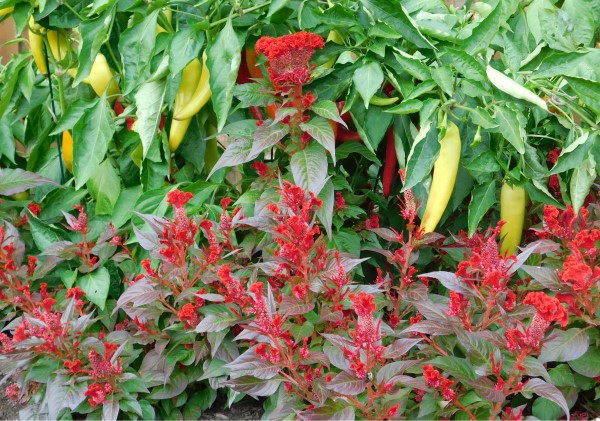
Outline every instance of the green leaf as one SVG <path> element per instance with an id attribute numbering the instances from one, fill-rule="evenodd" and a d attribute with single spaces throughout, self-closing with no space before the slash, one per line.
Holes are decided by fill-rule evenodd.
<path id="1" fill-rule="evenodd" d="M 561 364 L 556 367 L 549 370 L 549 374 L 551 378 L 553 384 L 558 387 L 576 387 L 575 379 L 572 372 L 567 364 Z"/>
<path id="2" fill-rule="evenodd" d="M 369 102 L 373 96 L 379 89 L 384 79 L 383 71 L 379 63 L 374 61 L 372 61 L 360 66 L 354 73 L 353 80 L 354 85 L 364 101 L 365 108 L 369 108 Z"/>
<path id="3" fill-rule="evenodd" d="M 316 142 L 311 142 L 308 147 L 295 153 L 292 157 L 290 161 L 291 168 L 295 184 L 301 187 L 306 191 L 311 191 L 317 196 L 324 186 L 327 175 L 327 159 L 324 148 Z"/>
<path id="4" fill-rule="evenodd" d="M 80 83 L 84 79 L 88 77 L 97 54 L 108 35 L 108 30 L 115 13 L 115 8 L 106 11 L 95 19 L 82 22 L 80 30 L 82 37 L 81 47 L 78 56 L 79 65 L 74 83 L 75 85 Z"/>
<path id="5" fill-rule="evenodd" d="M 556 361 L 561 362 L 570 361 L 578 358 L 585 353 L 589 346 L 589 338 L 585 330 L 577 328 L 572 328 L 565 331 L 558 330 L 554 330 L 550 340 L 545 342 L 538 360 L 543 363 Z"/>
<path id="6" fill-rule="evenodd" d="M 431 75 L 429 67 L 420 60 L 413 57 L 402 51 L 394 52 L 395 59 L 405 71 L 416 79 L 422 81 L 430 79 Z"/>
<path id="7" fill-rule="evenodd" d="M 97 105 L 97 99 L 91 100 L 83 98 L 79 98 L 67 106 L 66 112 L 62 114 L 56 126 L 50 135 L 61 135 L 66 130 L 72 130 L 74 126 L 81 118 L 86 110 L 96 105 Z"/>
<path id="8" fill-rule="evenodd" d="M 594 37 L 595 27 L 595 15 L 598 20 L 598 15 L 594 12 L 591 1 L 581 0 L 565 0 L 562 6 L 562 11 L 566 12 L 571 20 L 570 25 L 567 25 L 567 30 L 575 45 L 588 46 L 592 43 Z"/>
<path id="9" fill-rule="evenodd" d="M 224 127 L 231 105 L 239 67 L 241 62 L 241 50 L 245 40 L 235 32 L 230 18 L 226 24 L 218 35 L 213 43 L 209 45 L 207 56 L 207 65 L 210 72 L 210 83 L 212 94 L 212 104 L 217 117 L 219 132 Z"/>
<path id="10" fill-rule="evenodd" d="M 423 127 L 415 139 L 408 157 L 407 162 L 406 180 L 402 191 L 412 188 L 430 174 L 440 149 L 439 136 L 436 118 L 434 121 Z"/>
<path id="11" fill-rule="evenodd" d="M 340 117 L 338 109 L 336 105 L 333 101 L 326 100 L 322 100 L 314 103 L 311 107 L 311 111 L 320 116 L 328 120 L 332 120 L 339 123 L 345 127 L 347 127 L 343 119 Z"/>
<path id="12" fill-rule="evenodd" d="M 203 389 L 194 392 L 194 393 L 186 403 L 183 411 L 184 419 L 195 420 L 200 419 L 202 412 L 210 408 L 216 399 L 217 395 L 217 391 L 210 387 L 204 387 Z"/>
<path id="13" fill-rule="evenodd" d="M 309 337 L 313 334 L 315 328 L 314 324 L 309 321 L 305 321 L 302 325 L 295 325 L 291 327 L 291 332 L 296 342 L 297 343 L 301 342 L 304 338 Z"/>
<path id="14" fill-rule="evenodd" d="M 97 100 L 95 105 L 85 111 L 82 117 L 75 125 L 73 129 L 73 171 L 75 179 L 75 185 L 76 189 L 81 188 L 97 170 L 98 167 L 105 157 L 109 144 L 115 131 L 115 127 L 106 98 L 103 96 Z"/>
<path id="15" fill-rule="evenodd" d="M 532 79 L 538 79 L 549 78 L 560 75 L 574 77 L 596 81 L 600 81 L 600 49 L 588 49 L 580 52 L 562 53 L 556 53 L 545 56 L 543 61 L 537 70 L 532 73 Z"/>
<path id="16" fill-rule="evenodd" d="M 429 361 L 430 364 L 436 367 L 440 368 L 444 371 L 449 373 L 458 378 L 463 378 L 471 380 L 475 380 L 478 376 L 469 360 L 452 356 L 439 356 Z"/>
<path id="17" fill-rule="evenodd" d="M 101 267 L 94 271 L 80 278 L 77 283 L 80 288 L 86 293 L 85 298 L 96 305 L 102 310 L 104 310 L 107 297 L 110 285 L 110 276 L 108 271 L 105 267 Z"/>
<path id="18" fill-rule="evenodd" d="M 539 378 L 533 378 L 526 382 L 522 392 L 521 393 L 525 395 L 532 393 L 534 393 L 542 397 L 546 398 L 559 405 L 563 411 L 567 414 L 567 418 L 569 418 L 569 406 L 565 398 L 559 389 L 552 385 L 547 383 Z"/>
<path id="19" fill-rule="evenodd" d="M 577 214 L 582 206 L 586 197 L 589 193 L 591 187 L 596 177 L 596 163 L 593 155 L 590 153 L 588 158 L 580 164 L 580 166 L 574 169 L 570 184 L 570 195 L 573 208 Z"/>
<path id="20" fill-rule="evenodd" d="M 470 115 L 472 122 L 477 125 L 482 127 L 484 129 L 490 129 L 494 128 L 498 126 L 496 122 L 488 112 L 488 111 L 480 107 L 478 107 L 471 110 Z"/>
<path id="21" fill-rule="evenodd" d="M 447 65 L 442 67 L 434 68 L 431 69 L 431 74 L 433 79 L 436 83 L 447 95 L 452 96 L 454 91 L 454 78 L 451 70 Z"/>
<path id="22" fill-rule="evenodd" d="M 21 54 L 9 62 L 3 72 L 3 78 L 2 89 L 0 92 L 0 116 L 4 116 L 5 112 L 10 104 L 16 86 L 20 79 L 20 72 L 27 64 L 27 58 L 30 54 Z"/>
<path id="23" fill-rule="evenodd" d="M 446 48 L 442 57 L 442 62 L 447 65 L 451 65 L 455 67 L 459 73 L 463 74 L 467 78 L 478 81 L 482 81 L 486 79 L 486 76 L 484 68 L 480 62 L 476 60 L 473 56 L 468 54 L 464 51 L 458 49 Z"/>
<path id="24" fill-rule="evenodd" d="M 403 5 L 397 0 L 361 0 L 363 7 L 372 11 L 375 17 L 381 21 L 386 23 L 402 35 L 407 40 L 415 45 L 419 48 L 436 49 L 421 33 L 406 11 Z"/>
<path id="25" fill-rule="evenodd" d="M 135 23 L 129 28 L 122 33 L 119 40 L 119 51 L 121 52 L 123 65 L 123 87 L 124 95 L 132 92 L 141 82 L 149 77 L 149 71 L 152 53 L 156 42 L 156 32 L 157 16 L 161 9 L 157 9 L 140 21 Z"/>
<path id="26" fill-rule="evenodd" d="M 165 57 L 153 77 L 141 85 L 138 91 L 135 95 L 136 104 L 137 108 L 136 113 L 138 119 L 137 124 L 137 129 L 142 142 L 143 152 L 143 159 L 147 158 L 153 143 L 159 142 L 158 130 L 161 118 L 162 107 L 166 91 L 167 58 Z M 160 159 L 151 158 L 153 161 L 158 162 Z"/>
<path id="27" fill-rule="evenodd" d="M 269 17 L 288 5 L 290 2 L 290 0 L 273 0 L 269 6 L 269 10 L 267 16 Z"/>
<path id="28" fill-rule="evenodd" d="M 499 2 L 491 13 L 480 22 L 473 30 L 470 36 L 462 42 L 462 47 L 469 55 L 474 56 L 487 48 L 497 33 L 499 28 L 502 15 L 502 2 Z"/>
<path id="29" fill-rule="evenodd" d="M 600 349 L 596 346 L 591 346 L 583 355 L 576 359 L 569 361 L 568 364 L 575 372 L 587 377 L 591 378 L 595 378 L 600 376 L 600 364 L 597 362 L 600 361 Z"/>
<path id="30" fill-rule="evenodd" d="M 265 106 L 274 103 L 274 93 L 266 89 L 263 85 L 256 83 L 245 83 L 247 84 L 236 85 L 234 89 L 234 96 L 242 103 L 244 107 L 257 106 Z"/>
<path id="31" fill-rule="evenodd" d="M 324 202 L 317 212 L 317 216 L 323 226 L 324 226 L 328 236 L 331 240 L 332 236 L 332 224 L 334 209 L 335 199 L 335 195 L 334 186 L 331 180 L 328 180 L 319 194 L 318 198 Z"/>
<path id="32" fill-rule="evenodd" d="M 12 130 L 8 120 L 8 116 L 4 115 L 0 120 L 0 157 L 3 155 L 7 157 L 14 165 L 15 162 L 14 157 L 16 149 Z"/>
<path id="33" fill-rule="evenodd" d="M 398 105 L 385 110 L 386 113 L 397 114 L 410 114 L 418 112 L 422 109 L 422 104 L 423 104 L 420 100 L 414 99 L 403 101 Z"/>
<path id="34" fill-rule="evenodd" d="M 548 399 L 541 397 L 535 399 L 533 404 L 532 409 L 533 414 L 536 419 L 545 420 L 558 420 L 562 412 L 561 407 L 557 404 Z"/>
<path id="35" fill-rule="evenodd" d="M 336 155 L 338 159 L 343 159 L 354 153 L 361 155 L 365 158 L 372 162 L 376 163 L 377 165 L 381 166 L 381 163 L 375 154 L 368 149 L 364 144 L 357 142 L 351 141 L 353 142 L 344 142 L 336 148 Z"/>
<path id="36" fill-rule="evenodd" d="M 581 164 L 587 157 L 591 148 L 596 140 L 597 134 L 596 132 L 584 132 L 583 134 L 562 150 L 555 165 L 551 170 L 549 174 L 558 174 L 580 166 Z"/>
<path id="37" fill-rule="evenodd" d="M 99 166 L 95 174 L 90 179 L 87 184 L 91 195 L 96 202 L 95 211 L 96 215 L 111 215 L 120 193 L 120 179 L 117 172 L 108 159 Z"/>
<path id="38" fill-rule="evenodd" d="M 331 155 L 334 166 L 336 162 L 335 149 L 335 142 L 334 133 L 332 128 L 328 121 L 321 117 L 316 117 L 304 123 L 300 123 L 300 129 L 307 133 L 327 150 Z"/>
<path id="39" fill-rule="evenodd" d="M 492 180 L 488 183 L 477 187 L 473 189 L 470 203 L 468 209 L 468 236 L 471 237 L 475 232 L 481 220 L 487 212 L 496 202 L 496 185 L 494 180 Z"/>
<path id="40" fill-rule="evenodd" d="M 524 126 L 521 123 L 521 119 L 518 118 L 520 113 L 512 109 L 505 106 L 497 106 L 495 115 L 494 117 L 499 127 L 498 128 L 500 132 L 509 143 L 512 144 L 519 154 L 524 154 L 525 150 L 524 139 L 526 135 Z"/>
<path id="41" fill-rule="evenodd" d="M 38 249 L 42 251 L 54 244 L 63 241 L 64 239 L 60 230 L 53 226 L 45 223 L 30 213 L 28 216 L 29 225 L 33 239 Z"/>
<path id="42" fill-rule="evenodd" d="M 193 59 L 198 57 L 205 40 L 204 30 L 203 32 L 192 27 L 180 29 L 171 39 L 169 45 L 169 70 L 171 74 L 179 74 Z"/>
<path id="43" fill-rule="evenodd" d="M 598 115 L 600 115 L 600 81 L 593 81 L 581 78 L 571 77 L 565 77 L 570 86 L 583 102 L 587 106 Z"/>

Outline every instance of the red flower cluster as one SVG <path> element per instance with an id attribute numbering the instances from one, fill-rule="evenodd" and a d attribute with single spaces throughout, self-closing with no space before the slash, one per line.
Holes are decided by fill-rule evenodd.
<path id="1" fill-rule="evenodd" d="M 269 61 L 269 67 L 268 69 L 271 80 L 278 89 L 292 86 L 305 84 L 310 78 L 310 70 L 309 61 L 317 48 L 322 49 L 324 46 L 323 38 L 318 35 L 301 31 L 297 33 L 283 36 L 276 38 L 266 36 L 259 39 L 256 44 L 255 48 L 257 52 L 265 55 Z"/>
<path id="2" fill-rule="evenodd" d="M 450 401 L 454 400 L 456 396 L 455 391 L 450 388 L 455 383 L 451 380 L 443 377 L 438 370 L 434 369 L 432 365 L 423 365 L 423 371 L 425 382 L 428 386 L 437 389 L 439 389 L 442 395 L 445 400 Z"/>
<path id="3" fill-rule="evenodd" d="M 283 324 L 283 318 L 279 315 L 271 316 L 262 293 L 264 285 L 262 282 L 258 282 L 250 286 L 249 291 L 253 293 L 254 299 L 253 305 L 249 312 L 256 315 L 255 320 L 254 321 L 261 333 L 277 338 L 281 336 L 282 332 L 281 328 Z"/>
<path id="4" fill-rule="evenodd" d="M 84 394 L 88 399 L 91 406 L 94 407 L 102 405 L 108 401 L 106 399 L 112 394 L 113 388 L 110 383 L 99 384 L 97 383 L 93 383 L 88 386 L 88 388 Z"/>

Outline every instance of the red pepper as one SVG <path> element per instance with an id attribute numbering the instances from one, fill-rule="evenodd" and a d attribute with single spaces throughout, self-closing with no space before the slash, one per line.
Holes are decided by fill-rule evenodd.
<path id="1" fill-rule="evenodd" d="M 338 130 L 336 138 L 336 140 L 340 142 L 355 141 L 362 142 L 362 139 L 361 139 L 359 134 L 355 131 L 349 130 L 340 125 L 338 125 Z"/>
<path id="2" fill-rule="evenodd" d="M 394 177 L 397 172 L 397 158 L 395 148 L 394 130 L 394 126 L 392 124 L 388 129 L 386 135 L 386 154 L 384 163 L 383 174 L 383 194 L 386 199 L 389 197 Z"/>
<path id="3" fill-rule="evenodd" d="M 241 56 L 241 63 L 238 71 L 237 82 L 239 84 L 244 84 L 252 82 L 251 77 L 251 75 L 248 69 L 246 62 L 246 52 L 242 49 Z"/>
<path id="4" fill-rule="evenodd" d="M 260 121 L 264 120 L 264 116 L 260 107 L 256 106 L 251 106 L 250 105 L 249 110 L 251 114 L 256 120 L 260 120 Z"/>

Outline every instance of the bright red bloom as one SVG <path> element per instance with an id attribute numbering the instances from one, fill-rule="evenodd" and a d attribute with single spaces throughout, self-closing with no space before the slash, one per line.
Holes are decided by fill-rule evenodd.
<path id="1" fill-rule="evenodd" d="M 443 378 L 438 370 L 434 369 L 432 365 L 423 365 L 423 373 L 425 382 L 429 387 L 436 388 L 440 385 L 440 383 Z"/>
<path id="2" fill-rule="evenodd" d="M 185 328 L 195 327 L 199 322 L 200 318 L 197 312 L 197 308 L 194 304 L 186 303 L 178 313 L 179 320 L 182 322 L 185 322 Z"/>
<path id="3" fill-rule="evenodd" d="M 324 48 L 324 43 L 323 38 L 318 35 L 302 31 L 297 33 L 274 38 L 266 36 L 259 39 L 256 44 L 255 48 L 257 52 L 265 55 L 269 61 L 269 67 L 268 69 L 271 80 L 276 87 L 283 87 L 291 85 L 301 85 L 306 83 L 310 78 L 310 72 L 309 61 L 317 48 Z"/>
<path id="4" fill-rule="evenodd" d="M 40 205 L 33 202 L 32 202 L 28 204 L 28 208 L 33 215 L 38 216 L 42 209 Z"/>
<path id="5" fill-rule="evenodd" d="M 250 168 L 255 169 L 257 172 L 259 176 L 265 176 L 269 173 L 269 168 L 266 163 L 259 161 L 255 161 L 255 162 L 251 164 Z"/>
<path id="6" fill-rule="evenodd" d="M 19 399 L 21 392 L 17 384 L 15 383 L 10 384 L 5 390 L 5 395 L 8 399 L 13 400 L 15 401 Z"/>
<path id="7" fill-rule="evenodd" d="M 66 298 L 73 298 L 76 300 L 78 300 L 85 295 L 84 291 L 80 289 L 81 288 L 77 286 L 72 288 L 71 288 L 67 291 Z"/>
<path id="8" fill-rule="evenodd" d="M 556 148 L 551 150 L 550 150 L 547 157 L 547 162 L 550 164 L 556 164 L 557 161 L 559 156 L 560 156 L 561 150 L 560 148 Z"/>
<path id="9" fill-rule="evenodd" d="M 78 373 L 82 371 L 82 362 L 78 359 L 77 359 L 73 361 L 68 360 L 63 362 L 63 366 L 68 369 L 70 374 L 74 374 Z"/>
<path id="10" fill-rule="evenodd" d="M 549 296 L 542 292 L 529 292 L 524 299 L 523 304 L 529 304 L 535 307 L 540 317 L 548 322 L 558 322 L 562 327 L 566 327 L 568 320 L 568 316 L 566 310 L 561 304 L 559 300 L 554 297 Z"/>
<path id="11" fill-rule="evenodd" d="M 343 210 L 346 209 L 346 203 L 341 191 L 337 191 L 339 192 L 336 192 L 335 203 L 335 209 L 339 211 L 339 210 Z"/>
<path id="12" fill-rule="evenodd" d="M 572 254 L 567 257 L 563 265 L 562 271 L 560 275 L 561 280 L 566 283 L 571 284 L 574 290 L 579 291 L 585 291 L 589 289 L 598 278 L 600 278 L 600 268 L 598 267 L 591 268 L 584 260 L 579 250 L 574 249 Z"/>
<path id="13" fill-rule="evenodd" d="M 108 383 L 102 384 L 94 383 L 89 386 L 84 395 L 88 397 L 88 400 L 91 406 L 94 407 L 102 405 L 106 402 L 106 398 L 111 395 L 113 390 L 112 386 Z"/>
<path id="14" fill-rule="evenodd" d="M 195 196 L 190 192 L 185 192 L 175 189 L 167 194 L 167 202 L 176 208 L 180 208 L 184 206 Z"/>

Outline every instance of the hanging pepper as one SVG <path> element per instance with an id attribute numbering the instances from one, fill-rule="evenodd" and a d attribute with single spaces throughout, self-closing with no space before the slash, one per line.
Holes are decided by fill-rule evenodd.
<path id="1" fill-rule="evenodd" d="M 163 13 L 168 23 L 171 24 L 172 20 L 172 11 L 170 8 L 166 7 L 162 9 L 162 13 Z M 161 33 L 168 32 L 161 25 L 157 23 L 156 28 L 156 35 L 160 34 Z"/>
<path id="2" fill-rule="evenodd" d="M 0 17 L 4 16 L 5 15 L 9 14 L 14 10 L 14 6 L 10 6 L 10 7 L 0 9 Z"/>
<path id="3" fill-rule="evenodd" d="M 332 42 L 336 44 L 341 45 L 343 44 L 343 40 L 342 38 L 336 30 L 331 30 L 328 35 L 326 42 Z M 323 67 L 328 69 L 332 67 L 335 63 L 336 62 L 338 57 L 333 57 L 325 63 L 324 62 Z"/>
<path id="4" fill-rule="evenodd" d="M 453 122 L 448 122 L 446 133 L 440 142 L 441 146 L 439 156 L 434 163 L 433 178 L 420 228 L 426 233 L 434 231 L 442 216 L 450 200 L 456 179 L 461 152 L 461 141 L 458 128 Z"/>
<path id="5" fill-rule="evenodd" d="M 502 241 L 500 251 L 502 255 L 511 255 L 515 253 L 517 247 L 520 243 L 524 224 L 527 195 L 525 190 L 522 186 L 514 185 L 510 185 L 506 182 L 504 182 L 501 189 L 500 205 L 501 209 L 500 219 L 506 223 L 501 228 L 501 237 Z"/>
<path id="6" fill-rule="evenodd" d="M 29 35 L 29 39 L 30 49 L 32 53 L 34 61 L 39 70 L 42 75 L 48 75 L 48 70 L 46 60 L 44 52 L 44 40 L 42 35 L 39 35 L 43 29 L 43 27 L 35 22 L 35 21 L 32 15 L 29 20 L 29 30 L 28 28 Z"/>
<path id="7" fill-rule="evenodd" d="M 202 107 L 210 100 L 212 94 L 209 82 L 210 74 L 207 66 L 206 65 L 206 53 L 204 53 L 202 67 L 199 80 L 195 86 L 195 90 L 193 84 L 186 84 L 184 88 L 186 93 L 193 89 L 193 92 L 188 101 L 174 111 L 174 120 L 185 120 L 189 119 L 199 112 Z"/>
<path id="8" fill-rule="evenodd" d="M 394 177 L 397 172 L 397 164 L 398 164 L 395 146 L 394 126 L 392 124 L 388 129 L 386 135 L 386 152 L 383 170 L 383 176 L 382 180 L 383 186 L 383 194 L 386 199 L 389 197 Z"/>
<path id="9" fill-rule="evenodd" d="M 101 53 L 98 53 L 95 60 L 88 77 L 82 80 L 90 85 L 99 97 L 107 90 L 106 94 L 109 101 L 114 101 L 121 92 L 117 83 L 114 79 L 114 73 L 109 66 L 105 56 Z"/>
<path id="10" fill-rule="evenodd" d="M 198 59 L 194 59 L 183 69 L 181 82 L 175 98 L 174 112 L 175 117 L 192 99 L 198 84 L 202 77 L 201 75 L 202 67 Z M 191 121 L 193 115 L 185 119 L 177 119 L 173 118 L 171 124 L 169 138 L 169 145 L 172 152 L 176 150 L 182 142 Z"/>
<path id="11" fill-rule="evenodd" d="M 66 167 L 68 171 L 72 173 L 73 167 L 72 169 L 73 159 L 73 139 L 69 131 L 64 131 L 62 138 L 62 158 Z"/>

